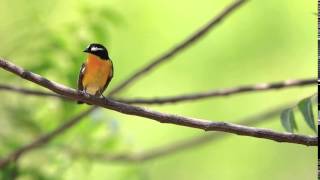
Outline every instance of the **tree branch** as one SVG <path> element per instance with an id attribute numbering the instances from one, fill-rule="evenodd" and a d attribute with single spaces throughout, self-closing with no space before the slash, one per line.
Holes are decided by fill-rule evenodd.
<path id="1" fill-rule="evenodd" d="M 315 84 L 317 83 L 317 79 L 308 78 L 310 79 L 284 80 L 286 81 L 267 83 L 261 83 L 253 85 L 241 86 L 216 90 L 210 90 L 212 91 L 193 93 L 168 97 L 161 97 L 148 99 L 144 98 L 124 99 L 126 98 L 117 98 L 116 101 L 129 104 L 146 104 L 151 105 L 158 104 L 177 103 L 186 101 L 197 100 L 208 98 L 218 97 L 223 96 L 228 96 L 248 92 L 255 92 L 286 88 L 303 86 Z M 66 99 L 66 97 L 53 93 L 35 90 L 2 84 L 0 84 L 0 90 L 6 90 L 19 93 L 28 95 L 56 97 Z"/>
<path id="2" fill-rule="evenodd" d="M 120 92 L 122 90 L 131 83 L 140 77 L 144 74 L 148 72 L 162 63 L 166 61 L 170 58 L 174 56 L 197 41 L 205 35 L 211 30 L 225 18 L 247 1 L 248 0 L 236 0 L 220 13 L 216 16 L 214 16 L 212 20 L 198 30 L 193 34 L 167 52 L 157 58 L 147 65 L 143 67 L 135 73 L 122 83 L 121 83 L 112 90 L 108 95 L 112 96 L 116 93 Z"/>
<path id="3" fill-rule="evenodd" d="M 25 70 L 7 61 L 0 59 L 0 67 L 19 76 L 24 79 L 28 80 L 46 88 L 54 92 L 67 97 L 71 99 L 78 100 L 91 104 L 102 107 L 119 112 L 124 114 L 133 115 L 155 120 L 162 123 L 168 123 L 183 126 L 195 128 L 202 129 L 206 131 L 219 131 L 231 133 L 240 135 L 249 136 L 268 139 L 280 142 L 285 142 L 301 144 L 306 145 L 316 146 L 318 142 L 317 137 L 313 137 L 301 135 L 292 134 L 288 133 L 282 133 L 276 132 L 266 129 L 262 129 L 243 126 L 231 123 L 221 122 L 215 122 L 199 119 L 186 117 L 170 114 L 163 113 L 155 111 L 140 107 L 130 105 L 112 100 L 93 96 L 73 89 L 54 82 L 47 79 L 31 72 Z"/>
<path id="4" fill-rule="evenodd" d="M 243 86 L 224 89 L 217 90 L 213 90 L 205 92 L 194 93 L 182 95 L 168 97 L 164 97 L 147 99 L 143 98 L 129 99 L 117 99 L 117 102 L 118 101 L 129 104 L 157 104 L 176 103 L 185 101 L 198 100 L 206 98 L 225 96 L 247 92 L 251 92 L 264 91 L 268 90 L 286 88 L 290 87 L 303 86 L 317 83 L 317 79 L 313 79 L 309 78 L 311 79 L 292 80 L 288 80 L 280 82 L 268 83 L 264 83 L 253 85 Z"/>
<path id="5" fill-rule="evenodd" d="M 223 122 L 213 122 L 179 116 L 161 113 L 141 108 L 106 99 L 91 96 L 53 82 L 38 75 L 27 71 L 7 61 L 0 59 L 0 67 L 25 79 L 47 88 L 61 95 L 72 99 L 79 100 L 104 107 L 127 114 L 135 115 L 152 119 L 165 123 L 169 123 L 198 128 L 206 130 L 212 130 L 228 132 L 238 134 L 269 139 L 281 142 L 288 142 L 314 146 L 317 145 L 318 141 L 317 137 L 313 137 L 286 133 L 282 133 L 274 132 L 270 130 L 247 127 Z M 99 107 L 95 106 L 83 112 L 55 130 L 41 137 L 33 142 L 22 147 L 0 161 L 0 168 L 3 167 L 11 161 L 18 159 L 21 155 L 42 145 L 48 142 L 53 138 L 79 122 L 82 118 Z"/>

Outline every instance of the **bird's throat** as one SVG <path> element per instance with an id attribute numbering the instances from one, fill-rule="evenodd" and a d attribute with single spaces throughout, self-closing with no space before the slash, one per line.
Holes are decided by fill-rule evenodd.
<path id="1" fill-rule="evenodd" d="M 95 55 L 89 54 L 87 58 L 87 64 L 93 67 L 98 67 L 105 63 L 104 60 L 99 57 Z"/>

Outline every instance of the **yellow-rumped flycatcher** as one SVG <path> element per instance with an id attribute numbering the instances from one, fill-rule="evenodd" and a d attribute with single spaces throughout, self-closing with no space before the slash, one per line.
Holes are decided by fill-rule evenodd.
<path id="1" fill-rule="evenodd" d="M 78 80 L 78 90 L 83 91 L 86 93 L 97 96 L 102 96 L 102 94 L 109 84 L 113 76 L 113 64 L 109 57 L 107 49 L 102 45 L 96 43 L 92 43 L 82 52 L 86 52 L 88 55 L 85 63 L 83 63 L 80 72 Z M 78 104 L 82 104 L 84 102 L 78 101 Z"/>

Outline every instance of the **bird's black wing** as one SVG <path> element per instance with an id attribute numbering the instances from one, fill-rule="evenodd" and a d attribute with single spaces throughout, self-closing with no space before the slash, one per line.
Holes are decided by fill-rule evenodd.
<path id="1" fill-rule="evenodd" d="M 108 86 L 111 81 L 113 77 L 114 72 L 113 65 L 112 61 L 110 60 L 109 60 L 111 63 L 111 73 L 110 71 L 108 79 L 106 83 L 102 89 L 100 93 L 102 93 L 99 95 L 103 95 L 102 94 Z"/>
<path id="2" fill-rule="evenodd" d="M 84 90 L 83 83 L 82 82 L 85 71 L 85 67 L 86 65 L 87 64 L 83 63 L 79 73 L 78 82 L 78 90 L 83 91 Z M 79 101 L 76 103 L 81 104 L 84 102 Z"/>
<path id="3" fill-rule="evenodd" d="M 83 91 L 84 87 L 83 88 L 83 83 L 82 82 L 85 71 L 85 63 L 83 63 L 79 73 L 78 82 L 78 90 L 79 90 Z"/>

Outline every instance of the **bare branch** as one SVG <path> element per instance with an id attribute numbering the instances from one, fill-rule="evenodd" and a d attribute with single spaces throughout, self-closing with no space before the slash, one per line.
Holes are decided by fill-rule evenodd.
<path id="1" fill-rule="evenodd" d="M 139 116 L 149 118 L 164 123 L 169 123 L 207 130 L 222 131 L 242 135 L 269 139 L 281 142 L 287 142 L 307 145 L 316 146 L 318 142 L 318 138 L 314 137 L 284 133 L 274 132 L 270 130 L 247 127 L 230 123 L 218 122 L 214 122 L 191 118 L 168 114 L 158 112 L 149 110 L 139 107 L 132 106 L 111 100 L 100 98 L 86 94 L 82 94 L 81 92 L 75 90 L 56 83 L 31 72 L 25 70 L 7 61 L 0 59 L 0 67 L 19 76 L 24 79 L 31 81 L 39 85 L 49 89 L 61 95 L 71 99 L 78 100 L 110 109 L 126 114 Z M 93 106 L 93 107 L 75 117 L 50 133 L 43 136 L 33 142 L 22 147 L 17 150 L 4 159 L 0 160 L 0 168 L 3 167 L 11 161 L 16 160 L 23 154 L 40 146 L 48 142 L 58 135 L 77 123 L 85 116 L 95 110 L 98 106 Z"/>
<path id="2" fill-rule="evenodd" d="M 117 99 L 117 102 L 118 101 L 129 104 L 159 104 L 174 103 L 186 101 L 197 100 L 208 98 L 216 97 L 225 96 L 247 92 L 251 92 L 264 91 L 268 90 L 286 88 L 290 87 L 303 86 L 317 83 L 317 79 L 302 79 L 300 80 L 287 80 L 282 82 L 268 83 L 264 83 L 253 85 L 243 86 L 224 89 L 208 91 L 209 92 L 202 92 L 182 95 L 169 97 L 164 97 L 147 99 L 143 98 L 129 99 Z"/>
<path id="3" fill-rule="evenodd" d="M 312 84 L 317 80 L 309 79 L 302 79 L 300 80 L 289 80 L 277 83 L 272 83 L 264 85 L 257 85 L 238 87 L 213 91 L 212 91 L 211 95 L 214 97 L 226 95 L 227 92 L 229 95 L 238 93 L 242 92 L 247 89 L 252 92 L 256 91 L 273 89 L 274 88 L 283 88 L 297 86 L 302 86 Z M 83 118 L 98 108 L 99 107 L 95 106 L 83 112 L 71 119 L 65 122 L 68 122 L 59 127 L 55 130 L 27 145 L 21 148 L 19 151 L 15 152 L 9 156 L 8 161 L 11 159 L 17 159 L 20 154 L 41 146 L 49 141 L 54 137 L 63 132 L 77 123 Z M 130 156 L 130 158 L 123 155 L 119 155 L 108 157 L 110 159 L 137 159 L 141 160 L 144 159 L 148 159 L 151 157 L 156 156 L 156 157 L 166 152 L 170 153 L 173 151 L 177 151 L 183 148 L 190 147 L 199 143 L 200 144 L 208 142 L 213 138 L 210 137 L 219 137 L 224 135 L 216 135 L 215 133 L 211 133 L 200 137 L 195 138 L 191 140 L 185 142 L 179 143 L 174 147 L 170 147 L 152 150 L 151 155 L 144 155 L 150 153 L 143 153 L 143 156 L 139 155 Z M 66 99 L 68 98 L 54 93 L 41 91 L 1 84 L 0 85 L 0 90 L 8 90 L 28 95 L 56 97 Z M 159 104 L 174 102 L 180 102 L 190 100 L 198 95 L 195 93 L 192 95 L 188 95 L 186 99 L 181 98 L 184 96 L 180 96 L 169 98 L 160 98 L 156 100 L 143 99 L 135 100 L 120 100 L 120 101 L 129 103 L 133 104 L 135 103 L 154 104 L 161 103 Z M 263 117 L 259 117 L 261 116 L 252 118 L 253 119 L 258 119 Z M 273 110 L 274 114 L 280 110 Z M 251 124 L 244 122 L 240 124 Z M 284 109 L 282 108 L 275 108 L 278 109 Z M 200 97 L 201 99 L 206 97 Z"/>
<path id="4" fill-rule="evenodd" d="M 198 30 L 193 34 L 180 43 L 170 50 L 157 58 L 147 65 L 143 67 L 135 73 L 122 83 L 120 84 L 109 93 L 110 96 L 112 96 L 116 93 L 120 92 L 120 90 L 122 90 L 128 85 L 140 77 L 144 74 L 148 72 L 162 63 L 166 61 L 170 58 L 174 56 L 200 39 L 205 35 L 211 30 L 225 18 L 247 1 L 248 0 L 236 0 L 219 14 L 218 15 L 213 17 L 213 19 L 204 26 Z"/>
<path id="5" fill-rule="evenodd" d="M 63 96 L 76 100 L 80 100 L 87 103 L 102 107 L 119 112 L 125 114 L 138 116 L 147 118 L 155 120 L 162 123 L 168 123 L 183 126 L 195 128 L 202 129 L 206 131 L 219 131 L 231 133 L 240 135 L 249 136 L 268 139 L 280 142 L 285 142 L 316 146 L 318 141 L 317 137 L 313 137 L 293 134 L 287 133 L 283 133 L 275 132 L 270 130 L 248 127 L 230 123 L 222 122 L 214 122 L 205 120 L 186 117 L 170 114 L 163 113 L 155 111 L 140 107 L 130 105 L 112 100 L 93 96 L 73 89 L 54 82 L 47 79 L 39 75 L 25 70 L 7 61 L 0 59 L 0 67 L 19 76 L 24 79 L 28 80 L 48 89 Z"/>

